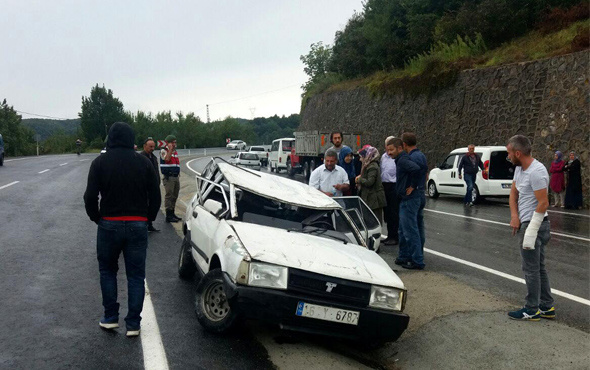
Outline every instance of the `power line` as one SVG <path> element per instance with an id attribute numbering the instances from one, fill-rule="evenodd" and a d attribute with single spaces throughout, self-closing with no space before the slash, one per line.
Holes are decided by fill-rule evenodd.
<path id="1" fill-rule="evenodd" d="M 244 97 L 234 99 L 225 101 L 218 102 L 210 104 L 209 105 L 209 106 L 214 105 L 232 102 L 241 100 L 257 96 L 275 92 L 291 88 L 297 86 L 301 86 L 298 84 L 294 85 L 292 85 L 274 90 L 259 93 Z"/>
<path id="2" fill-rule="evenodd" d="M 52 119 L 63 120 L 71 120 L 75 118 L 63 118 L 50 116 L 37 114 L 36 113 L 32 113 L 16 110 L 15 110 L 17 113 L 30 115 L 39 117 Z M 76 117 L 75 119 L 77 119 Z"/>

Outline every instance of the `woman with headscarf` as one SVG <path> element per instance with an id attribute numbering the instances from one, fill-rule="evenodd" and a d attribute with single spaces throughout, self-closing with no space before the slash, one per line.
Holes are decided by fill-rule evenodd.
<path id="1" fill-rule="evenodd" d="M 555 152 L 554 160 L 551 164 L 550 170 L 551 176 L 550 183 L 550 187 L 554 195 L 554 202 L 553 206 L 557 208 L 560 204 L 563 208 L 565 204 L 564 197 L 565 199 L 565 180 L 564 171 L 565 161 L 562 160 L 563 154 L 559 151 Z"/>
<path id="2" fill-rule="evenodd" d="M 365 145 L 359 153 L 362 164 L 360 175 L 356 177 L 355 181 L 357 185 L 357 190 L 360 197 L 364 200 L 367 205 L 375 214 L 382 224 L 382 213 L 383 209 L 387 204 L 384 189 L 382 183 L 380 171 L 380 157 L 377 149 L 369 145 Z"/>
<path id="3" fill-rule="evenodd" d="M 349 146 L 343 146 L 339 154 L 339 161 L 338 165 L 342 167 L 346 172 L 348 176 L 350 185 L 350 189 L 344 193 L 345 196 L 356 195 L 355 179 L 356 177 L 355 165 L 352 150 Z"/>
<path id="4" fill-rule="evenodd" d="M 581 172 L 581 165 L 579 160 L 572 150 L 569 154 L 569 161 L 564 165 L 564 169 L 568 174 L 568 179 L 565 198 L 565 208 L 572 209 L 577 209 L 582 207 L 583 203 Z"/>

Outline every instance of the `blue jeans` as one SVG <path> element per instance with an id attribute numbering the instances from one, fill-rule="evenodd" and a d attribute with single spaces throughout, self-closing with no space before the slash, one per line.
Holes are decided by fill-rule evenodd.
<path id="1" fill-rule="evenodd" d="M 410 261 L 420 267 L 424 267 L 423 248 L 424 235 L 423 224 L 423 210 L 425 202 L 425 198 L 421 196 L 405 199 L 400 202 L 399 219 L 399 251 L 398 260 L 405 262 Z"/>
<path id="2" fill-rule="evenodd" d="M 476 174 L 470 174 L 464 173 L 464 180 L 466 184 L 467 188 L 465 197 L 464 198 L 464 203 L 471 203 L 472 201 L 472 195 L 474 184 L 476 180 Z"/>
<path id="3" fill-rule="evenodd" d="M 125 319 L 127 328 L 132 330 L 140 328 L 141 315 L 145 293 L 145 287 L 144 283 L 147 246 L 147 222 L 139 221 L 107 221 L 101 219 L 98 224 L 97 239 L 97 256 L 99 265 L 101 289 L 105 313 L 104 318 L 109 322 L 118 321 L 119 313 L 119 304 L 117 300 L 117 283 L 118 261 L 120 253 L 123 252 L 128 286 L 128 314 Z"/>
<path id="4" fill-rule="evenodd" d="M 522 268 L 525 276 L 525 280 L 527 288 L 526 302 L 525 307 L 528 309 L 537 309 L 540 305 L 544 308 L 548 308 L 552 307 L 554 302 L 551 293 L 549 278 L 545 266 L 545 249 L 550 239 L 550 225 L 549 221 L 543 221 L 538 231 L 534 250 L 523 250 L 522 245 L 525 231 L 530 222 L 522 222 L 519 234 L 518 243 L 522 258 Z"/>

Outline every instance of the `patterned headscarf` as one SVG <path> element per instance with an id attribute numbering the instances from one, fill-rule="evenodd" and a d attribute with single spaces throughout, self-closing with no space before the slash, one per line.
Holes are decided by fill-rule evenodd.
<path id="1" fill-rule="evenodd" d="M 365 169 L 371 162 L 379 157 L 379 152 L 375 147 L 369 146 L 359 151 L 359 155 L 363 158 L 361 171 L 361 175 L 364 174 Z"/>
<path id="2" fill-rule="evenodd" d="M 574 151 L 570 151 L 569 155 L 570 155 L 573 154 L 574 156 L 574 160 L 577 159 L 578 159 L 578 157 Z M 568 163 L 570 164 L 574 161 L 570 159 L 569 160 L 569 156 L 568 157 Z"/>
<path id="3" fill-rule="evenodd" d="M 563 153 L 559 150 L 554 153 L 557 155 L 557 159 L 554 160 L 555 163 L 557 163 L 561 161 L 562 161 Z"/>

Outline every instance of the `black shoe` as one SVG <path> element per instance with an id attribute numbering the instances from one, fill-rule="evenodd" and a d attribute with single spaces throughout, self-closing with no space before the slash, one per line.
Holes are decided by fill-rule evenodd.
<path id="1" fill-rule="evenodd" d="M 402 266 L 407 263 L 409 262 L 405 260 L 401 260 L 397 258 L 396 259 L 394 262 L 396 265 L 402 265 Z"/>
<path id="2" fill-rule="evenodd" d="M 149 231 L 147 232 L 160 232 L 160 230 L 155 228 L 151 225 L 149 225 L 147 230 Z"/>
<path id="3" fill-rule="evenodd" d="M 383 240 L 384 245 L 393 245 L 391 246 L 397 245 L 399 244 L 398 240 L 394 239 L 388 239 L 390 238 Z"/>
<path id="4" fill-rule="evenodd" d="M 180 221 L 180 219 L 176 218 L 173 212 L 174 211 L 168 211 L 167 209 L 166 213 L 166 217 L 165 221 L 168 223 L 174 223 Z"/>
<path id="5" fill-rule="evenodd" d="M 181 221 L 183 219 L 179 217 L 174 214 L 172 214 L 172 218 L 176 219 L 175 220 L 175 222 Z"/>
<path id="6" fill-rule="evenodd" d="M 423 270 L 425 266 L 421 266 L 417 265 L 410 261 L 407 262 L 401 265 L 403 268 L 410 269 Z"/>

